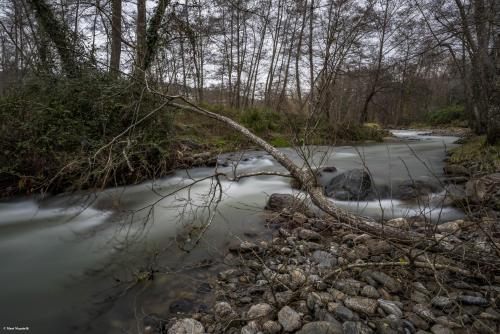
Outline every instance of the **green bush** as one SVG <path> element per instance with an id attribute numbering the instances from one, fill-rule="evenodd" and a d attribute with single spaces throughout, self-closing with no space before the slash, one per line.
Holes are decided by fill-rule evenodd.
<path id="1" fill-rule="evenodd" d="M 284 119 L 283 121 L 282 116 L 280 113 L 267 108 L 250 108 L 252 109 L 245 110 L 240 113 L 238 120 L 245 126 L 254 132 L 260 135 L 265 134 L 269 132 L 280 131 L 283 127 Z"/>
<path id="2" fill-rule="evenodd" d="M 110 151 L 106 150 L 97 156 L 95 160 L 90 159 L 98 149 L 109 142 L 137 120 L 162 103 L 153 96 L 146 94 L 140 99 L 141 92 L 125 81 L 114 80 L 104 75 L 93 75 L 76 79 L 56 77 L 39 77 L 30 79 L 21 87 L 5 92 L 0 98 L 0 189 L 4 190 L 10 184 L 25 184 L 24 180 L 29 178 L 34 190 L 42 186 L 45 181 L 57 175 L 61 179 L 76 183 L 75 177 L 83 178 L 82 184 L 74 184 L 75 187 L 99 184 L 108 178 L 119 183 L 125 183 L 124 178 L 138 177 L 142 174 L 150 175 L 157 164 L 170 158 L 171 136 L 167 135 L 171 130 L 172 118 L 168 112 L 162 111 L 132 129 L 112 145 L 111 154 L 113 164 L 111 174 L 107 164 Z"/>
<path id="3" fill-rule="evenodd" d="M 454 104 L 456 105 L 450 105 L 428 113 L 426 116 L 426 121 L 431 125 L 437 126 L 440 125 L 459 125 L 467 120 L 466 114 L 463 105 Z"/>

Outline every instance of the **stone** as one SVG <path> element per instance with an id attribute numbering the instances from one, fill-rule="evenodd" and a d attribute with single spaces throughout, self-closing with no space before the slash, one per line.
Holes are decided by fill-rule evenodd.
<path id="1" fill-rule="evenodd" d="M 334 314 L 336 318 L 342 321 L 345 321 L 358 320 L 359 317 L 356 314 L 346 307 L 340 305 L 334 309 Z"/>
<path id="2" fill-rule="evenodd" d="M 437 229 L 439 232 L 447 234 L 452 233 L 460 232 L 461 226 L 462 223 L 463 225 L 463 220 L 458 220 L 456 221 L 452 221 L 444 223 L 437 225 Z"/>
<path id="3" fill-rule="evenodd" d="M 409 200 L 417 198 L 422 196 L 426 196 L 432 193 L 436 193 L 441 191 L 439 185 L 428 181 L 420 180 L 405 180 L 394 189 L 393 194 L 394 198 L 405 200 Z"/>
<path id="4" fill-rule="evenodd" d="M 296 286 L 300 286 L 304 284 L 307 280 L 307 277 L 303 270 L 299 269 L 294 269 L 290 271 L 291 283 Z"/>
<path id="5" fill-rule="evenodd" d="M 319 268 L 328 268 L 333 266 L 337 264 L 337 260 L 333 255 L 328 252 L 319 250 L 317 250 L 313 252 L 312 257 L 313 261 L 318 264 Z"/>
<path id="6" fill-rule="evenodd" d="M 251 306 L 247 313 L 247 318 L 252 319 L 266 318 L 270 316 L 272 312 L 272 306 L 266 303 L 259 303 L 261 304 L 256 304 Z"/>
<path id="7" fill-rule="evenodd" d="M 461 295 L 457 297 L 457 301 L 463 304 L 468 305 L 474 305 L 482 307 L 486 307 L 489 305 L 489 301 L 486 299 L 482 297 L 473 296 L 465 295 Z"/>
<path id="8" fill-rule="evenodd" d="M 342 324 L 343 334 L 369 334 L 374 332 L 368 327 L 362 323 L 361 322 L 347 321 Z"/>
<path id="9" fill-rule="evenodd" d="M 258 334 L 260 331 L 260 327 L 257 321 L 249 321 L 247 325 L 241 328 L 241 334 Z"/>
<path id="10" fill-rule="evenodd" d="M 205 333 L 205 330 L 203 326 L 199 321 L 190 318 L 187 318 L 176 321 L 172 326 L 167 332 L 169 334 L 201 334 Z"/>
<path id="11" fill-rule="evenodd" d="M 372 184 L 370 176 L 364 169 L 354 169 L 341 173 L 336 176 L 325 186 L 325 195 L 341 200 L 362 200 L 368 197 L 372 191 Z"/>
<path id="12" fill-rule="evenodd" d="M 419 291 L 413 291 L 411 294 L 410 298 L 411 300 L 412 301 L 419 304 L 425 304 L 429 301 L 429 297 L 425 294 Z"/>
<path id="13" fill-rule="evenodd" d="M 416 304 L 414 305 L 413 306 L 413 310 L 417 315 L 425 320 L 430 321 L 434 321 L 435 317 L 434 315 L 425 305 L 421 304 Z"/>
<path id="14" fill-rule="evenodd" d="M 433 298 L 432 297 L 431 304 L 434 306 L 443 309 L 451 307 L 453 305 L 453 301 L 449 298 L 444 296 L 437 296 Z"/>
<path id="15" fill-rule="evenodd" d="M 382 299 L 378 299 L 379 307 L 384 310 L 387 314 L 391 314 L 397 316 L 395 317 L 401 318 L 403 314 L 403 313 L 399 307 L 393 302 Z"/>
<path id="16" fill-rule="evenodd" d="M 373 271 L 369 273 L 371 274 L 370 275 L 373 279 L 392 293 L 395 293 L 400 291 L 400 284 L 394 279 L 388 275 L 382 272 L 377 271 Z"/>
<path id="17" fill-rule="evenodd" d="M 309 209 L 305 203 L 301 200 L 295 196 L 288 194 L 281 194 L 276 193 L 271 194 L 264 209 L 276 212 L 280 212 L 284 209 L 290 209 L 292 212 L 297 211 L 303 213 L 307 216 L 312 216 Z"/>
<path id="18" fill-rule="evenodd" d="M 380 297 L 380 293 L 377 290 L 377 289 L 370 285 L 365 285 L 361 291 L 361 295 L 365 297 L 376 299 Z"/>
<path id="19" fill-rule="evenodd" d="M 278 313 L 278 320 L 282 327 L 285 332 L 291 332 L 296 330 L 300 328 L 301 326 L 301 318 L 300 316 L 295 310 L 288 306 L 284 306 Z"/>
<path id="20" fill-rule="evenodd" d="M 275 334 L 280 333 L 282 328 L 280 324 L 279 323 L 275 321 L 269 320 L 270 321 L 266 321 L 262 326 L 262 329 L 265 334 Z"/>
<path id="21" fill-rule="evenodd" d="M 483 334 L 494 334 L 498 333 L 498 328 L 495 322 L 490 320 L 478 319 L 473 322 L 472 326 L 478 333 Z"/>
<path id="22" fill-rule="evenodd" d="M 361 282 L 354 279 L 339 279 L 335 281 L 332 283 L 333 287 L 340 291 L 344 292 L 346 294 L 354 296 L 358 295 L 359 291 L 361 288 L 362 284 Z"/>
<path id="23" fill-rule="evenodd" d="M 431 332 L 434 334 L 453 334 L 453 330 L 452 330 L 449 328 L 445 327 L 440 324 L 436 324 L 431 327 Z"/>
<path id="24" fill-rule="evenodd" d="M 308 229 L 302 228 L 298 230 L 298 237 L 303 240 L 313 241 L 317 241 L 321 239 L 321 235 L 318 233 Z"/>
<path id="25" fill-rule="evenodd" d="M 320 334 L 318 333 L 325 334 L 343 334 L 342 327 L 339 326 L 333 323 L 332 323 L 325 321 L 314 321 L 316 322 L 311 322 L 306 324 L 302 327 L 300 331 L 296 332 L 298 334 Z"/>
<path id="26" fill-rule="evenodd" d="M 238 249 L 240 252 L 247 252 L 258 251 L 259 249 L 258 245 L 248 241 L 244 241 L 242 242 L 241 242 Z"/>
<path id="27" fill-rule="evenodd" d="M 174 301 L 169 305 L 169 312 L 172 313 L 187 313 L 191 312 L 194 306 L 194 301 L 190 299 L 186 298 L 182 298 Z"/>
<path id="28" fill-rule="evenodd" d="M 386 225 L 392 226 L 393 227 L 405 229 L 409 229 L 410 227 L 410 223 L 406 220 L 408 219 L 404 218 L 400 217 L 401 218 L 395 218 L 390 220 L 386 222 Z"/>
<path id="29" fill-rule="evenodd" d="M 378 306 L 378 305 L 377 301 L 372 299 L 359 297 L 347 297 L 344 301 L 345 306 L 355 311 L 364 313 L 370 315 L 376 314 L 375 313 Z"/>
<path id="30" fill-rule="evenodd" d="M 426 287 L 420 282 L 414 282 L 413 285 L 414 289 L 418 291 L 425 294 L 430 294 L 430 293 Z"/>
<path id="31" fill-rule="evenodd" d="M 470 174 L 469 170 L 465 167 L 461 165 L 457 164 L 448 164 L 443 168 L 444 172 L 447 175 L 460 176 L 469 176 Z"/>
<path id="32" fill-rule="evenodd" d="M 405 314 L 405 317 L 416 327 L 423 330 L 427 330 L 429 327 L 429 326 L 428 322 L 424 320 L 420 317 L 418 316 L 414 313 L 409 312 Z"/>
<path id="33" fill-rule="evenodd" d="M 230 317 L 234 315 L 234 312 L 230 304 L 226 302 L 216 302 L 214 306 L 214 312 L 216 317 L 220 319 L 225 319 Z"/>

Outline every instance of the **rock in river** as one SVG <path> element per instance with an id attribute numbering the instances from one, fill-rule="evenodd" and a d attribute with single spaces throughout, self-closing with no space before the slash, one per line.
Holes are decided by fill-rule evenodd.
<path id="1" fill-rule="evenodd" d="M 342 173 L 334 177 L 325 188 L 326 195 L 340 200 L 365 200 L 372 190 L 372 185 L 370 176 L 364 169 L 353 169 Z"/>

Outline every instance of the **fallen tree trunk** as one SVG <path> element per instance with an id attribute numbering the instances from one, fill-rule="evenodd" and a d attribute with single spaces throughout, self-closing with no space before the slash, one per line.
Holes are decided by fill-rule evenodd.
<path id="1" fill-rule="evenodd" d="M 156 92 L 154 92 L 169 100 L 168 104 L 173 107 L 202 115 L 218 121 L 225 124 L 234 130 L 242 134 L 248 139 L 269 153 L 279 163 L 289 171 L 291 176 L 298 180 L 301 185 L 301 189 L 309 195 L 313 203 L 320 209 L 334 218 L 340 223 L 350 227 L 387 240 L 391 240 L 412 245 L 417 248 L 433 250 L 448 253 L 463 260 L 469 259 L 475 262 L 480 261 L 491 264 L 498 262 L 498 258 L 493 254 L 484 254 L 484 250 L 468 244 L 454 245 L 443 238 L 428 237 L 420 233 L 403 229 L 378 222 L 373 219 L 356 215 L 338 207 L 324 195 L 324 189 L 317 184 L 315 174 L 310 168 L 304 169 L 298 166 L 284 154 L 261 138 L 228 117 L 212 112 L 198 106 L 179 96 L 169 96 Z M 173 102 L 180 99 L 183 103 Z"/>

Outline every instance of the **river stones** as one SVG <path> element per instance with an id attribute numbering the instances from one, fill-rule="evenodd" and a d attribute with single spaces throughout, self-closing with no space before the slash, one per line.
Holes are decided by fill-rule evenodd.
<path id="1" fill-rule="evenodd" d="M 393 194 L 395 198 L 404 200 L 408 200 L 415 199 L 422 196 L 426 196 L 432 193 L 440 192 L 442 188 L 438 185 L 429 181 L 421 180 L 405 180 L 397 186 Z"/>

